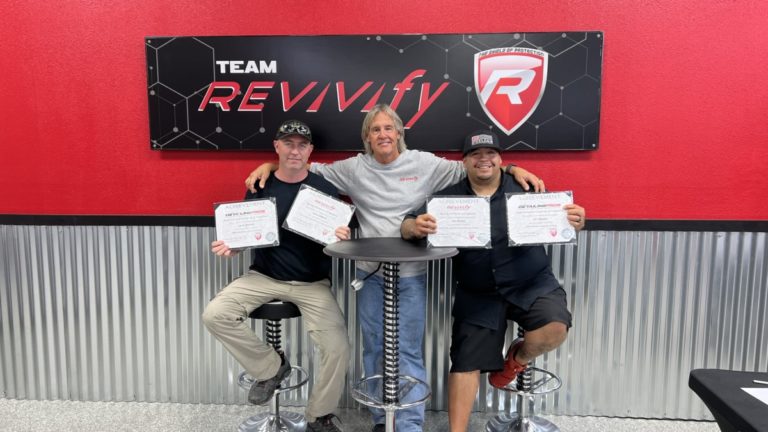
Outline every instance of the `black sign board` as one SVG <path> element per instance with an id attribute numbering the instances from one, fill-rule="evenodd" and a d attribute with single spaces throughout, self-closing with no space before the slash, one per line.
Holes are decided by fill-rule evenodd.
<path id="1" fill-rule="evenodd" d="M 365 113 L 376 103 L 388 103 L 398 112 L 406 127 L 406 142 L 410 148 L 429 150 L 460 150 L 465 135 L 477 129 L 494 130 L 508 150 L 596 150 L 598 145 L 603 33 L 599 32 L 331 36 L 147 37 L 146 42 L 151 149 L 222 150 L 271 150 L 276 127 L 284 120 L 296 118 L 311 126 L 317 150 L 362 150 L 361 127 Z"/>

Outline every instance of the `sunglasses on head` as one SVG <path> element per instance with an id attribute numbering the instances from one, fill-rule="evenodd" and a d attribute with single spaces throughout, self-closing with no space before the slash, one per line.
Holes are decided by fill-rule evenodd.
<path id="1" fill-rule="evenodd" d="M 298 122 L 290 122 L 282 125 L 279 129 L 279 134 L 292 134 L 309 135 L 310 133 L 309 128 L 302 124 Z"/>

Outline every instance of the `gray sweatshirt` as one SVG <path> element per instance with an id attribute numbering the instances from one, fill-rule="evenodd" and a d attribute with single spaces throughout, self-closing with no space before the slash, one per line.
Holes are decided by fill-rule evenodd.
<path id="1" fill-rule="evenodd" d="M 309 170 L 322 176 L 339 189 L 341 193 L 349 196 L 356 207 L 356 214 L 360 224 L 361 238 L 378 237 L 400 237 L 400 226 L 404 217 L 408 212 L 421 206 L 429 195 L 461 180 L 466 175 L 461 161 L 450 161 L 436 156 L 431 153 L 414 150 L 407 150 L 391 163 L 383 164 L 376 161 L 372 155 L 362 154 L 328 164 L 312 163 Z M 406 277 L 418 275 L 426 271 L 426 263 L 401 263 L 399 276 Z M 373 271 L 376 267 L 376 263 L 357 261 L 357 267 L 365 271 Z"/>

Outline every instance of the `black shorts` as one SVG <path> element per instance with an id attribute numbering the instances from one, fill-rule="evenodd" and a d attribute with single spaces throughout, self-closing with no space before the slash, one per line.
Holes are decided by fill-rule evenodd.
<path id="1" fill-rule="evenodd" d="M 502 354 L 504 347 L 507 324 L 506 319 L 512 319 L 527 331 L 535 330 L 551 322 L 560 322 L 571 328 L 571 315 L 567 308 L 566 292 L 561 288 L 557 289 L 537 298 L 527 311 L 509 303 L 504 313 L 506 318 L 500 320 L 500 329 L 491 329 L 454 319 L 452 330 L 452 340 L 450 350 L 451 367 L 450 372 L 466 372 L 478 370 L 485 372 L 495 371 L 503 369 L 504 359 Z"/>

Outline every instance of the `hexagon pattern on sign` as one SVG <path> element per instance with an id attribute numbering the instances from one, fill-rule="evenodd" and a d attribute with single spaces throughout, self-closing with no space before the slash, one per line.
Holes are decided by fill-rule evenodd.
<path id="1" fill-rule="evenodd" d="M 146 37 L 148 95 L 150 118 L 150 145 L 151 149 L 224 150 L 271 150 L 274 133 L 281 121 L 296 117 L 312 126 L 316 150 L 361 150 L 360 127 L 364 115 L 375 103 L 388 103 L 396 109 L 405 124 L 408 147 L 425 150 L 460 150 L 464 136 L 475 129 L 495 130 L 507 150 L 594 150 L 598 148 L 603 36 L 601 32 L 551 32 L 533 33 L 337 36 Z M 487 72 L 479 89 L 475 76 L 477 54 L 545 56 L 535 67 L 525 68 L 526 61 L 491 62 L 497 70 Z M 537 91 L 538 103 L 523 107 L 523 113 L 504 130 L 492 115 L 521 109 L 512 105 L 532 100 L 528 91 Z M 484 104 L 482 94 L 495 105 L 490 111 Z"/>

